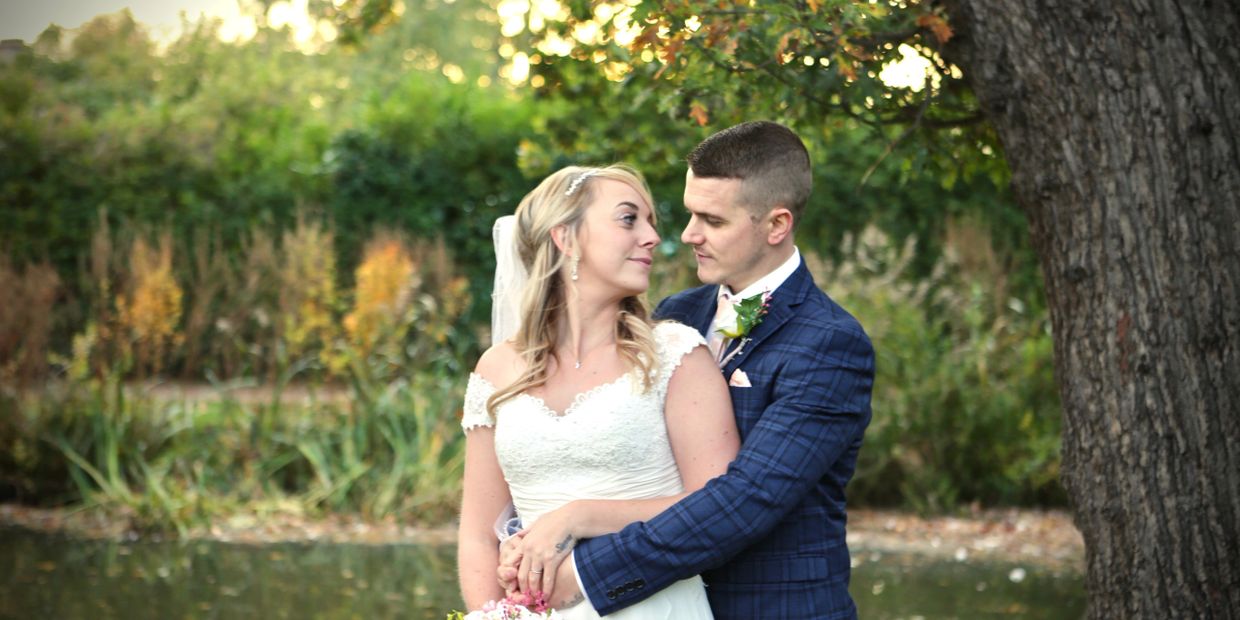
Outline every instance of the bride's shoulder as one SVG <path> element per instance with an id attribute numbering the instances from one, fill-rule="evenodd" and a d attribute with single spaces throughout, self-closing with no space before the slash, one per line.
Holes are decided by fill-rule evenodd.
<path id="1" fill-rule="evenodd" d="M 657 345 L 666 357 L 680 357 L 699 345 L 705 344 L 705 340 L 699 332 L 694 328 L 675 321 L 661 321 L 655 325 L 654 332 Z"/>
<path id="2" fill-rule="evenodd" d="M 676 321 L 667 320 L 657 322 L 654 328 L 654 332 L 656 336 L 661 342 L 685 340 L 695 342 L 699 340 L 704 340 L 701 335 L 695 328 Z"/>
<path id="3" fill-rule="evenodd" d="M 510 341 L 504 341 L 493 346 L 483 353 L 475 367 L 473 372 L 495 386 L 499 386 L 511 384 L 520 376 L 524 363 L 514 344 Z"/>

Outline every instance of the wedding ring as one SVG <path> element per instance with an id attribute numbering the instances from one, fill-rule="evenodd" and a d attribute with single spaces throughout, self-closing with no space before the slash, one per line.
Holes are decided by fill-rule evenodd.
<path id="1" fill-rule="evenodd" d="M 531 569 L 529 572 L 532 574 L 541 574 L 545 571 L 541 570 L 535 570 Z"/>

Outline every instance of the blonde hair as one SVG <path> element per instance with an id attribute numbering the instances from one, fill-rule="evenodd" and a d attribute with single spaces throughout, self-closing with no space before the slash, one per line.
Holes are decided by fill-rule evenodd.
<path id="1" fill-rule="evenodd" d="M 499 405 L 525 391 L 546 384 L 549 362 L 557 347 L 560 324 L 565 318 L 569 292 L 563 274 L 570 257 L 553 242 L 552 231 L 563 225 L 567 230 L 570 247 L 575 244 L 586 211 L 593 200 L 598 179 L 608 179 L 625 183 L 635 190 L 653 207 L 651 193 L 642 175 L 627 165 L 615 164 L 600 168 L 571 166 L 553 173 L 522 199 L 516 211 L 514 239 L 520 259 L 528 274 L 528 282 L 521 301 L 521 325 L 514 337 L 515 348 L 526 364 L 524 372 L 510 385 L 496 391 L 487 401 L 487 410 L 493 417 Z M 641 296 L 628 296 L 621 301 L 615 328 L 616 349 L 631 371 L 639 371 L 644 391 L 648 390 L 654 380 L 656 352 L 651 320 L 645 301 Z"/>

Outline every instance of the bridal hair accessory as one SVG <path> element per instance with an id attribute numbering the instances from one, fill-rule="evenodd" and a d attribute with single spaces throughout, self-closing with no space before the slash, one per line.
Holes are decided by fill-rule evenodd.
<path id="1" fill-rule="evenodd" d="M 496 257 L 496 268 L 492 296 L 492 346 L 514 337 L 520 327 L 521 299 L 528 279 L 528 275 L 519 257 L 515 240 L 516 216 L 507 215 L 497 219 L 493 227 L 493 239 Z"/>
<path id="2" fill-rule="evenodd" d="M 580 260 L 578 256 L 574 255 L 571 261 L 571 270 L 570 277 L 572 281 L 576 281 L 579 279 L 578 268 L 579 262 Z"/>
<path id="3" fill-rule="evenodd" d="M 597 169 L 590 169 L 582 173 L 572 180 L 564 195 L 567 196 L 571 196 L 578 190 L 585 180 L 599 173 Z"/>

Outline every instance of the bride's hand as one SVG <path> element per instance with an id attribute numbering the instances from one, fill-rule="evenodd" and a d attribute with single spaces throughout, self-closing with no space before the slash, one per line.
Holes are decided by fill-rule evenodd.
<path id="1" fill-rule="evenodd" d="M 497 577 L 500 586 L 508 595 L 519 590 L 518 578 L 519 566 L 524 554 L 523 539 L 525 532 L 519 532 L 502 541 L 500 548 L 499 563 L 497 569 Z"/>
<path id="2" fill-rule="evenodd" d="M 574 547 L 578 538 L 575 526 L 579 523 L 579 518 L 575 511 L 574 502 L 569 503 L 540 517 L 534 525 L 524 532 L 522 543 L 523 555 L 518 573 L 518 580 L 522 591 L 528 593 L 541 592 L 549 595 L 554 591 L 557 569 Z"/>

